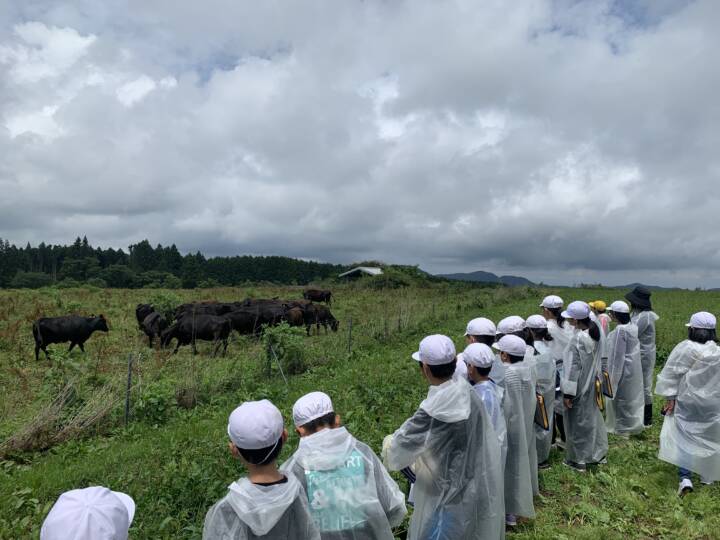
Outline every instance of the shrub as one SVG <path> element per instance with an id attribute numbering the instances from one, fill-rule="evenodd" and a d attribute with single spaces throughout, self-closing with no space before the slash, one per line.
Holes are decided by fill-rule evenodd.
<path id="1" fill-rule="evenodd" d="M 175 401 L 175 387 L 168 381 L 153 381 L 143 387 L 137 400 L 132 410 L 132 415 L 138 420 L 153 424 L 160 424 L 165 422 L 173 409 Z"/>
<path id="2" fill-rule="evenodd" d="M 91 278 L 86 281 L 86 283 L 88 286 L 100 288 L 105 288 L 107 287 L 107 283 L 104 279 L 95 277 L 96 278 Z"/>
<path id="3" fill-rule="evenodd" d="M 285 374 L 298 374 L 306 371 L 307 366 L 304 339 L 305 333 L 301 328 L 291 327 L 286 322 L 274 327 L 265 327 L 262 339 L 266 356 L 266 370 L 269 375 L 273 365 L 277 362 L 279 362 Z"/>
<path id="4" fill-rule="evenodd" d="M 37 272 L 26 272 L 18 271 L 9 284 L 11 288 L 39 288 L 49 286 L 52 284 L 52 277 L 48 274 Z"/>
<path id="5" fill-rule="evenodd" d="M 155 310 L 163 314 L 163 315 L 169 322 L 173 320 L 175 308 L 182 303 L 181 298 L 175 293 L 164 291 L 156 291 L 148 298 L 148 302 L 154 306 Z"/>

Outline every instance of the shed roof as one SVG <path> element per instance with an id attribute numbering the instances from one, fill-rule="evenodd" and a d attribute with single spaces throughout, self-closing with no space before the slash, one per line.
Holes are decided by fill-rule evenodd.
<path id="1" fill-rule="evenodd" d="M 364 273 L 373 276 L 384 274 L 383 273 L 382 269 L 377 267 L 366 267 L 360 266 L 362 267 L 356 267 L 350 270 L 339 275 L 340 278 L 345 277 L 357 273 Z"/>

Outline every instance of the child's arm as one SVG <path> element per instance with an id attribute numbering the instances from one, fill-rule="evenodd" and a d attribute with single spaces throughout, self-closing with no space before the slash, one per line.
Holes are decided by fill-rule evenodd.
<path id="1" fill-rule="evenodd" d="M 427 448 L 427 440 L 430 434 L 430 430 L 432 419 L 425 411 L 419 408 L 414 415 L 403 423 L 403 425 L 392 435 L 384 453 L 384 461 L 389 470 L 400 470 L 413 464 L 416 460 Z"/>

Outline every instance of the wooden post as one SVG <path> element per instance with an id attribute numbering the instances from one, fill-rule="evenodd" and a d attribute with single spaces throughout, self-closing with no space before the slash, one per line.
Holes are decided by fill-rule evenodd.
<path id="1" fill-rule="evenodd" d="M 124 416 L 125 426 L 128 426 L 130 411 L 130 394 L 132 382 L 132 370 L 133 356 L 131 353 L 128 357 L 128 362 L 127 383 L 126 388 L 125 411 L 125 418 Z"/>

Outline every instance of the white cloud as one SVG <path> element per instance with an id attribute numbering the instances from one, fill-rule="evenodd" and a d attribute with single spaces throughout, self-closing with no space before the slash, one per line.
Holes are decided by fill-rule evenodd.
<path id="1" fill-rule="evenodd" d="M 99 2 L 58 6 L 38 0 L 22 19 L 7 21 L 0 33 L 0 177 L 0 236 L 17 242 L 66 241 L 84 233 L 93 241 L 120 247 L 144 237 L 210 253 L 277 253 L 342 261 L 376 258 L 418 264 L 435 271 L 484 269 L 511 272 L 547 281 L 608 280 L 714 285 L 720 257 L 706 248 L 720 243 L 714 216 L 720 211 L 718 146 L 720 66 L 717 61 L 719 4 L 710 0 L 686 3 L 547 0 L 518 4 L 510 11 L 502 0 L 452 2 L 248 3 L 213 0 L 201 13 L 182 3 L 150 2 L 125 11 Z"/>
<path id="2" fill-rule="evenodd" d="M 130 107 L 143 99 L 156 88 L 156 84 L 154 80 L 145 75 L 143 75 L 134 80 L 124 84 L 117 89 L 116 92 L 117 99 L 126 107 Z M 163 85 L 167 87 L 167 82 Z"/>

